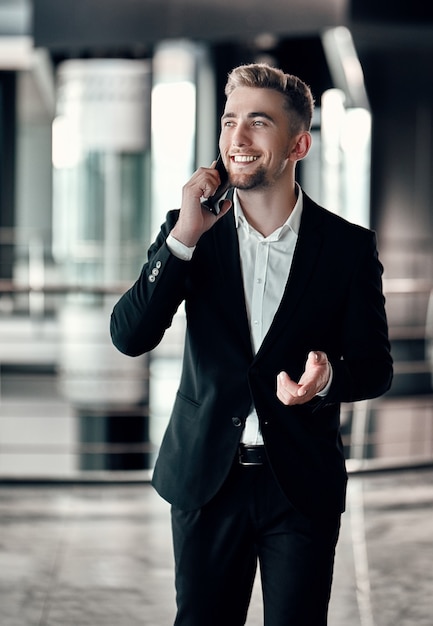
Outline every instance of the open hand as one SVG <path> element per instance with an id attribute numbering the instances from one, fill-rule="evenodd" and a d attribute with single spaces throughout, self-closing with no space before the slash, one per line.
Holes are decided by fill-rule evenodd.
<path id="1" fill-rule="evenodd" d="M 325 387 L 329 380 L 330 374 L 330 366 L 326 353 L 319 351 L 311 351 L 308 356 L 304 372 L 301 377 L 298 383 L 292 380 L 286 372 L 280 372 L 277 377 L 277 398 L 284 404 L 288 406 L 307 403 L 311 400 Z"/>

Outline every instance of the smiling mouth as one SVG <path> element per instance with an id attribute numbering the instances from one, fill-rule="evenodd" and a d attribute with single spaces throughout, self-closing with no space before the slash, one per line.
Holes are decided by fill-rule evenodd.
<path id="1" fill-rule="evenodd" d="M 250 163 L 255 161 L 259 158 L 257 156 L 239 155 L 233 155 L 231 158 L 233 162 L 238 163 Z"/>

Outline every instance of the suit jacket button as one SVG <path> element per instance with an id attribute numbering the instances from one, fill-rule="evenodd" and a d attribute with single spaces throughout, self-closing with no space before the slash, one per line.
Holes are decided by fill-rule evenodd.
<path id="1" fill-rule="evenodd" d="M 238 417 L 233 417 L 232 420 L 233 425 L 236 427 L 240 427 L 242 424 L 242 422 L 240 418 Z"/>

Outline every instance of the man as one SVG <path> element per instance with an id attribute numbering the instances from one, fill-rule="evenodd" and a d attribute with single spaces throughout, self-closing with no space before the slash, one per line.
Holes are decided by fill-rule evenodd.
<path id="1" fill-rule="evenodd" d="M 300 79 L 263 64 L 235 67 L 228 79 L 219 148 L 232 187 L 216 216 L 202 205 L 202 200 L 214 194 L 221 180 L 215 167 L 199 168 L 183 188 L 181 211 L 171 211 L 150 251 L 139 279 L 114 307 L 111 324 L 113 343 L 131 357 L 153 349 L 161 340 L 181 302 L 185 302 L 187 323 L 182 376 L 171 418 L 161 446 L 152 481 L 159 493 L 171 503 L 177 598 L 176 626 L 239 626 L 245 623 L 257 561 L 260 565 L 266 626 L 322 626 L 326 625 L 335 550 L 345 498 L 346 471 L 339 429 L 340 403 L 380 396 L 391 386 L 392 368 L 381 282 L 382 267 L 378 259 L 374 233 L 347 222 L 315 204 L 295 182 L 295 165 L 308 154 L 311 142 L 310 129 L 313 107 L 311 91 Z"/>

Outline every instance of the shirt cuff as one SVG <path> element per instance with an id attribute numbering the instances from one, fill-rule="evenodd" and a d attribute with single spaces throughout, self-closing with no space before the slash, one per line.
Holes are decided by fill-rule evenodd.
<path id="1" fill-rule="evenodd" d="M 178 258 L 185 261 L 191 261 L 195 247 L 189 247 L 179 241 L 170 234 L 169 234 L 166 240 L 167 245 L 171 253 Z"/>
<path id="2" fill-rule="evenodd" d="M 318 397 L 323 398 L 327 395 L 331 386 L 333 378 L 333 370 L 331 365 L 329 362 L 330 372 L 330 376 L 327 384 L 317 395 Z"/>

